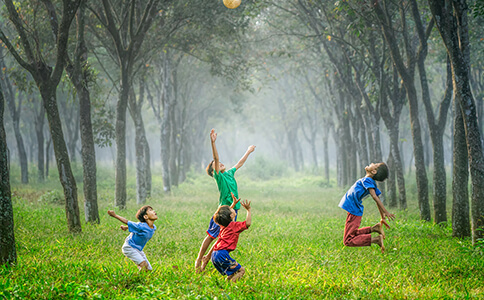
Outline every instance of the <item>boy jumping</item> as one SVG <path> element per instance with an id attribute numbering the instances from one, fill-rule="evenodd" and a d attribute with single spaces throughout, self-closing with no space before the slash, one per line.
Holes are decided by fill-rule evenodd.
<path id="1" fill-rule="evenodd" d="M 369 246 L 372 244 L 378 244 L 383 254 L 384 251 L 384 242 L 383 244 L 384 234 L 383 225 L 390 228 L 385 219 L 393 220 L 395 216 L 387 211 L 379 198 L 381 192 L 377 187 L 375 181 L 384 181 L 388 176 L 388 166 L 383 162 L 377 164 L 373 163 L 365 168 L 366 176 L 356 181 L 354 185 L 347 191 L 340 201 L 339 206 L 348 212 L 346 222 L 343 241 L 345 246 L 354 247 Z M 381 221 L 373 226 L 369 227 L 359 228 L 363 213 L 364 208 L 362 204 L 362 199 L 369 195 L 371 195 L 379 210 L 381 217 Z M 375 237 L 370 236 L 372 232 L 376 232 L 380 235 Z"/>
<path id="2" fill-rule="evenodd" d="M 211 259 L 214 266 L 223 276 L 227 275 L 226 279 L 235 282 L 245 274 L 245 268 L 238 263 L 234 259 L 230 257 L 230 252 L 236 249 L 237 244 L 240 233 L 248 228 L 251 224 L 251 212 L 250 201 L 245 200 L 241 204 L 247 211 L 247 216 L 245 222 L 236 222 L 236 213 L 233 207 L 241 200 L 236 198 L 232 193 L 233 203 L 230 207 L 226 205 L 220 206 L 213 216 L 214 221 L 221 226 L 219 238 L 215 244 L 211 251 Z"/>
<path id="3" fill-rule="evenodd" d="M 158 219 L 157 215 L 151 206 L 145 205 L 138 210 L 136 217 L 140 222 L 135 222 L 129 221 L 125 218 L 118 215 L 112 210 L 108 210 L 109 215 L 117 219 L 127 225 L 121 225 L 120 228 L 125 231 L 129 230 L 130 233 L 123 244 L 122 249 L 123 254 L 130 259 L 137 265 L 139 270 L 151 271 L 152 268 L 142 249 L 151 238 L 156 230 L 156 227 L 153 222 Z"/>
<path id="4" fill-rule="evenodd" d="M 249 146 L 246 152 L 236 165 L 226 171 L 225 166 L 219 160 L 218 152 L 215 143 L 217 136 L 217 134 L 213 128 L 210 133 L 211 143 L 213 156 L 213 160 L 208 165 L 206 169 L 208 175 L 212 177 L 216 180 L 217 186 L 220 193 L 219 202 L 219 206 L 226 205 L 231 205 L 233 201 L 231 194 L 232 192 L 238 199 L 238 194 L 237 183 L 234 177 L 236 171 L 243 166 L 248 157 L 255 149 L 254 145 Z M 221 227 L 214 221 L 212 216 L 207 232 L 207 235 L 203 241 L 198 254 L 195 264 L 195 268 L 197 273 L 204 271 L 205 267 L 210 260 L 210 256 L 205 256 L 206 252 L 213 240 L 217 238 Z M 234 207 L 233 207 L 236 213 L 240 207 L 240 203 Z"/>

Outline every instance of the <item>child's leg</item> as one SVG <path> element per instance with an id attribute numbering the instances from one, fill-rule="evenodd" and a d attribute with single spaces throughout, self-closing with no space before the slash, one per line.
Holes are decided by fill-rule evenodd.
<path id="1" fill-rule="evenodd" d="M 361 221 L 362 216 L 356 216 L 352 214 L 348 213 L 346 221 L 344 236 L 344 245 L 351 247 L 370 246 L 371 244 L 371 227 L 359 228 Z"/>
<path id="2" fill-rule="evenodd" d="M 237 282 L 245 273 L 245 268 L 243 267 L 241 267 L 237 272 L 227 277 L 227 280 L 232 280 L 230 281 Z"/>
<path id="3" fill-rule="evenodd" d="M 140 251 L 130 246 L 129 244 L 125 243 L 122 248 L 122 251 L 124 255 L 130 259 L 137 265 L 139 270 L 151 270 L 152 268 L 143 251 Z"/>
<path id="4" fill-rule="evenodd" d="M 210 259 L 210 257 L 203 259 L 206 252 L 213 240 L 217 238 L 219 234 L 220 230 L 220 226 L 214 222 L 213 217 L 212 217 L 210 221 L 209 226 L 207 230 L 207 235 L 202 243 L 198 256 L 195 263 L 196 272 L 198 273 L 204 270 L 204 268 L 207 264 Z"/>
<path id="5" fill-rule="evenodd" d="M 378 244 L 380 246 L 381 250 L 381 251 L 383 254 L 385 249 L 383 241 L 383 235 L 378 235 L 380 236 L 372 237 L 371 239 L 371 243 L 374 244 Z"/>
<path id="6" fill-rule="evenodd" d="M 144 251 L 141 251 L 140 254 L 144 260 L 138 266 L 139 270 L 150 271 L 152 270 L 152 267 L 145 254 Z"/>
<path id="7" fill-rule="evenodd" d="M 202 263 L 202 259 L 204 256 L 207 250 L 214 239 L 214 238 L 209 235 L 207 235 L 203 241 L 198 254 L 195 264 L 196 272 L 198 273 L 204 270 L 201 269 Z"/>
<path id="8" fill-rule="evenodd" d="M 376 232 L 380 234 L 381 236 L 382 234 L 383 239 L 385 238 L 384 229 L 382 225 L 382 222 L 380 222 L 371 227 L 371 232 Z"/>

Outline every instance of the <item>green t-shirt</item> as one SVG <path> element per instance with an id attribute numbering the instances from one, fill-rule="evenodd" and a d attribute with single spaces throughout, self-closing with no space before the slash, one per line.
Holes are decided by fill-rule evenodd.
<path id="1" fill-rule="evenodd" d="M 218 188 L 220 193 L 219 205 L 231 205 L 233 201 L 231 195 L 232 192 L 237 199 L 238 195 L 237 183 L 234 177 L 235 171 L 236 173 L 236 168 L 231 168 L 231 169 L 222 173 L 217 173 L 215 170 L 213 176 L 217 183 Z M 240 209 L 241 205 L 239 201 L 234 208 L 236 210 Z"/>

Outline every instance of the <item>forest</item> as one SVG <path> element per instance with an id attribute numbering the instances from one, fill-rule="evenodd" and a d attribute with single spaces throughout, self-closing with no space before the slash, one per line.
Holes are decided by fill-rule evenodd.
<path id="1" fill-rule="evenodd" d="M 484 296 L 484 155 L 482 135 L 484 108 L 484 0 L 243 0 L 232 9 L 229 0 L 178 1 L 162 0 L 0 0 L 0 299 L 408 299 L 478 299 Z M 253 223 L 241 236 L 233 255 L 248 271 L 238 283 L 225 282 L 210 263 L 200 275 L 193 266 L 210 218 L 217 209 L 218 186 L 205 170 L 214 157 L 211 130 L 216 130 L 219 160 L 231 168 L 253 144 L 255 149 L 237 175 L 239 197 L 252 201 Z M 381 202 L 396 218 L 388 225 L 383 255 L 375 248 L 347 248 L 342 243 L 345 213 L 337 204 L 371 163 L 386 162 L 389 177 L 378 185 Z M 111 210 L 131 221 L 140 207 L 148 204 L 158 213 L 157 231 L 145 249 L 154 270 L 148 274 L 139 271 L 120 251 L 126 234 L 106 211 Z M 381 218 L 370 196 L 364 203 L 363 225 L 369 226 Z M 241 207 L 237 218 L 245 220 L 246 211 Z"/>

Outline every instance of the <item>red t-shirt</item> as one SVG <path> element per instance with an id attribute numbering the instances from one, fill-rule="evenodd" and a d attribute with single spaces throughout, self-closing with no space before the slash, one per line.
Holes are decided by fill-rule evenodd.
<path id="1" fill-rule="evenodd" d="M 236 248 L 239 236 L 241 232 L 247 229 L 246 221 L 241 222 L 237 222 L 231 221 L 227 227 L 221 226 L 220 234 L 219 235 L 218 240 L 215 245 L 213 251 L 222 250 L 232 251 Z"/>

